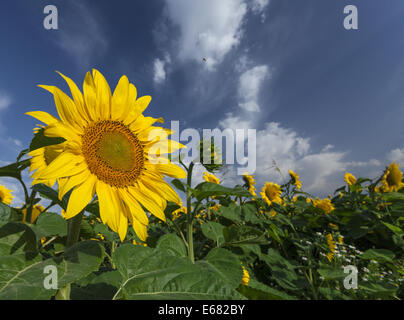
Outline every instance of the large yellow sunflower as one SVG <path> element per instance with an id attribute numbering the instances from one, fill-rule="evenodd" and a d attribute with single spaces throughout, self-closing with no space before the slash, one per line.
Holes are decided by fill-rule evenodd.
<path id="1" fill-rule="evenodd" d="M 31 177 L 42 180 L 59 179 L 59 198 L 72 190 L 64 218 L 69 219 L 80 213 L 97 193 L 99 203 L 101 220 L 118 233 L 122 241 L 126 235 L 129 220 L 139 238 L 143 241 L 147 238 L 148 218 L 143 208 L 165 222 L 164 210 L 168 201 L 181 203 L 180 198 L 164 179 L 164 175 L 176 178 L 185 178 L 186 172 L 178 166 L 171 163 L 167 155 L 183 147 L 180 143 L 168 139 L 170 130 L 152 126 L 157 122 L 164 122 L 161 118 L 146 117 L 142 114 L 152 99 L 149 95 L 137 98 L 137 90 L 125 75 L 121 77 L 113 93 L 103 75 L 94 68 L 92 74 L 88 71 L 84 80 L 82 93 L 71 79 L 61 74 L 71 90 L 73 100 L 56 86 L 39 85 L 53 94 L 60 120 L 42 110 L 27 113 L 46 124 L 45 135 L 51 137 L 61 137 L 65 139 L 63 151 L 43 170 L 37 170 Z"/>
<path id="2" fill-rule="evenodd" d="M 12 194 L 12 190 L 7 189 L 5 186 L 1 185 L 0 186 L 0 202 L 2 202 L 7 205 L 10 205 L 14 197 Z"/>
<path id="3" fill-rule="evenodd" d="M 260 194 L 264 200 L 268 205 L 270 205 L 274 202 L 275 203 L 282 204 L 283 202 L 282 198 L 281 197 L 282 192 L 281 187 L 277 184 L 270 182 L 266 182 Z"/>

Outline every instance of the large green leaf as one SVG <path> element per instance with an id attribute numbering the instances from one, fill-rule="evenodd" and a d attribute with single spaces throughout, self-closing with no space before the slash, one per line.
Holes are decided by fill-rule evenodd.
<path id="1" fill-rule="evenodd" d="M 36 241 L 37 239 L 35 234 L 31 228 L 27 225 L 17 222 L 11 222 L 0 226 L 0 256 L 3 256 L 15 254 L 19 254 L 29 252 L 35 252 L 37 249 Z"/>
<path id="2" fill-rule="evenodd" d="M 103 248 L 95 241 L 85 241 L 77 244 L 66 250 L 65 254 L 59 257 L 55 257 L 44 260 L 39 254 L 30 259 L 23 253 L 6 256 L 0 256 L 0 299 L 21 299 L 25 300 L 38 299 L 49 299 L 56 293 L 57 289 L 46 289 L 44 285 L 44 281 L 47 274 L 44 273 L 46 267 L 51 265 L 55 266 L 57 270 L 58 288 L 62 288 L 88 275 L 92 272 L 98 269 L 100 264 L 103 260 L 104 254 Z"/>
<path id="3" fill-rule="evenodd" d="M 202 233 L 203 233 L 205 237 L 214 241 L 217 247 L 221 246 L 225 241 L 225 239 L 223 233 L 225 227 L 219 223 L 215 222 L 207 221 L 209 222 L 204 222 L 201 226 Z"/>
<path id="4" fill-rule="evenodd" d="M 160 237 L 157 243 L 156 247 L 169 253 L 179 257 L 186 257 L 187 255 L 187 248 L 186 248 L 184 243 L 181 238 L 180 239 L 177 235 L 170 233 L 172 234 L 167 234 Z"/>
<path id="5" fill-rule="evenodd" d="M 228 227 L 223 230 L 223 234 L 225 238 L 226 245 L 232 245 L 234 246 L 242 244 L 267 244 L 268 242 L 265 237 L 265 233 L 254 227 L 243 225 L 239 226 L 232 226 Z"/>
<path id="6" fill-rule="evenodd" d="M 122 279 L 120 273 L 116 270 L 112 271 L 108 271 L 100 274 L 93 273 L 91 274 L 78 284 L 72 286 L 71 291 L 71 300 L 111 300 L 115 294 L 118 290 Z"/>
<path id="7" fill-rule="evenodd" d="M 46 212 L 39 215 L 37 222 L 36 221 L 35 230 L 39 238 L 51 236 L 60 236 L 62 237 L 67 235 L 67 224 L 66 220 L 62 218 L 59 214 L 55 213 Z"/>
<path id="8" fill-rule="evenodd" d="M 147 247 L 135 246 L 128 244 L 124 244 L 114 251 L 113 258 L 118 270 L 121 274 L 123 279 L 121 286 L 114 299 L 157 299 L 162 300 L 179 299 L 183 300 L 198 299 L 241 299 L 244 298 L 227 283 L 223 281 L 222 277 L 216 272 L 214 272 L 199 264 L 192 264 L 188 258 L 180 258 L 158 249 L 154 249 Z"/>
<path id="9" fill-rule="evenodd" d="M 207 268 L 216 272 L 221 276 L 223 280 L 231 284 L 235 288 L 237 288 L 241 282 L 241 280 L 243 275 L 241 263 L 237 256 L 229 251 L 225 249 L 219 248 L 213 248 L 203 260 L 199 260 L 197 263 Z"/>

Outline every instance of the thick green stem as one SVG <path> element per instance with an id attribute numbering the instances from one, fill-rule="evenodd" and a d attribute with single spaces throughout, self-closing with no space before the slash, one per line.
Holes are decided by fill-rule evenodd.
<path id="1" fill-rule="evenodd" d="M 80 227 L 83 215 L 83 212 L 81 212 L 69 220 L 68 221 L 68 228 L 66 245 L 66 249 L 74 245 L 79 239 L 80 231 Z"/>
<path id="2" fill-rule="evenodd" d="M 66 249 L 67 249 L 73 246 L 79 239 L 80 231 L 80 227 L 83 215 L 83 212 L 81 212 L 74 217 L 68 220 L 67 230 L 67 234 Z M 70 285 L 69 283 L 66 287 L 62 288 L 59 289 L 55 297 L 56 300 L 70 300 Z"/>
<path id="3" fill-rule="evenodd" d="M 192 173 L 194 165 L 194 164 L 195 163 L 191 162 L 187 171 L 187 222 L 188 254 L 190 259 L 193 264 L 194 262 L 194 256 L 193 237 L 193 216 L 191 206 L 192 195 L 191 191 Z"/>

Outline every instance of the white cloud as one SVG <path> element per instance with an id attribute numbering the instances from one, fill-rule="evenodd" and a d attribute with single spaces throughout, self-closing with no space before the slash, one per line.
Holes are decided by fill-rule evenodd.
<path id="1" fill-rule="evenodd" d="M 154 74 L 153 79 L 156 84 L 158 84 L 166 80 L 167 74 L 167 65 L 171 62 L 170 55 L 166 54 L 164 59 L 155 58 L 154 62 L 153 67 Z"/>
<path id="2" fill-rule="evenodd" d="M 404 148 L 402 149 L 398 148 L 389 152 L 387 156 L 387 160 L 390 162 L 395 162 L 404 167 Z"/>
<path id="3" fill-rule="evenodd" d="M 179 59 L 200 61 L 206 57 L 206 65 L 209 70 L 213 70 L 216 64 L 220 63 L 228 52 L 239 44 L 241 35 L 241 28 L 244 17 L 247 11 L 247 7 L 243 0 L 195 0 L 191 1 L 187 0 L 166 0 L 168 17 L 180 29 L 179 48 Z"/>
<path id="4" fill-rule="evenodd" d="M 259 93 L 262 83 L 269 75 L 268 68 L 266 65 L 259 65 L 261 66 L 256 66 L 246 71 L 240 76 L 239 83 L 239 94 L 241 101 L 239 105 L 243 110 L 250 112 L 257 112 L 261 110 L 258 103 Z"/>
<path id="5" fill-rule="evenodd" d="M 254 14 L 261 14 L 261 21 L 264 22 L 266 18 L 265 10 L 269 3 L 269 0 L 252 0 L 252 2 L 250 2 L 251 6 L 251 8 Z"/>
<path id="6" fill-rule="evenodd" d="M 3 92 L 0 92 L 0 111 L 3 110 L 7 109 L 12 102 L 11 97 L 7 94 Z"/>

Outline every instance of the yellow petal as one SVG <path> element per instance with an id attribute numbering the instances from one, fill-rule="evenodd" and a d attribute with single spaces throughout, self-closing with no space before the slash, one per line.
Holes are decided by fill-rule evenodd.
<path id="1" fill-rule="evenodd" d="M 100 114 L 100 119 L 109 119 L 110 115 L 111 92 L 111 90 L 106 80 L 102 74 L 97 70 L 93 68 L 93 76 L 96 92 L 96 108 Z"/>
<path id="2" fill-rule="evenodd" d="M 174 203 L 180 204 L 181 200 L 179 196 L 167 182 L 160 180 L 160 181 L 155 179 L 151 177 L 149 177 L 142 179 L 142 181 L 146 187 L 151 189 L 161 197 L 162 197 Z"/>
<path id="3" fill-rule="evenodd" d="M 70 191 L 73 188 L 78 185 L 82 184 L 90 175 L 90 171 L 86 170 L 84 170 L 84 171 L 68 178 L 64 178 L 60 184 L 59 182 L 59 192 L 58 196 L 60 200 L 64 197 L 64 195 Z"/>
<path id="4" fill-rule="evenodd" d="M 45 128 L 44 135 L 48 137 L 61 137 L 67 140 L 71 140 L 80 141 L 80 140 L 79 136 L 68 127 L 60 122 L 56 123 L 54 123 L 49 125 Z"/>
<path id="5" fill-rule="evenodd" d="M 159 172 L 160 173 L 174 178 L 178 178 L 181 179 L 186 178 L 186 174 L 185 170 L 174 164 L 170 163 L 171 164 L 145 164 L 145 167 L 150 170 Z"/>
<path id="6" fill-rule="evenodd" d="M 60 120 L 46 112 L 40 111 L 31 111 L 33 112 L 28 112 L 24 114 L 31 116 L 48 125 L 51 124 L 59 122 L 59 121 Z"/>
<path id="7" fill-rule="evenodd" d="M 111 102 L 111 120 L 120 120 L 124 119 L 129 112 L 128 102 L 127 104 L 129 93 L 129 83 L 128 79 L 124 74 L 120 79 L 114 91 Z"/>
<path id="8" fill-rule="evenodd" d="M 83 118 L 84 120 L 88 122 L 90 118 L 84 102 L 83 96 L 81 92 L 75 83 L 68 77 L 64 75 L 58 71 L 55 71 L 65 80 L 69 87 L 75 104 L 79 112 Z"/>
<path id="9" fill-rule="evenodd" d="M 135 218 L 134 220 L 133 218 L 132 225 L 134 230 L 139 239 L 143 241 L 146 241 L 148 235 L 147 234 L 147 225 L 145 225 L 141 223 Z"/>
<path id="10" fill-rule="evenodd" d="M 83 125 L 83 119 L 77 110 L 76 106 L 72 100 L 65 93 L 55 86 L 40 85 L 38 86 L 52 93 L 54 97 L 55 104 L 60 118 L 64 124 L 69 126 L 71 130 L 79 130 Z"/>
<path id="11" fill-rule="evenodd" d="M 120 194 L 125 203 L 126 204 L 131 217 L 134 217 L 142 223 L 146 225 L 148 224 L 148 218 L 144 211 L 141 207 L 138 202 L 127 190 L 128 189 L 120 189 Z"/>
<path id="12" fill-rule="evenodd" d="M 79 173 L 86 169 L 83 157 L 75 155 L 71 153 L 67 152 L 63 152 L 58 156 L 43 170 L 40 173 L 36 172 L 31 176 L 34 178 L 43 178 L 45 179 L 66 177 L 74 175 Z"/>
<path id="13" fill-rule="evenodd" d="M 178 142 L 173 140 L 165 139 L 166 140 L 161 140 L 146 147 L 145 148 L 145 152 L 152 155 L 156 155 L 172 153 L 179 150 L 180 149 L 185 147 L 185 146 Z"/>
<path id="14" fill-rule="evenodd" d="M 95 186 L 97 179 L 95 175 L 91 175 L 87 180 L 78 186 L 76 186 L 70 196 L 67 208 L 65 215 L 66 219 L 70 219 L 79 213 L 89 204 L 93 197 L 95 193 Z"/>
<path id="15" fill-rule="evenodd" d="M 120 211 L 122 210 L 122 206 L 121 206 L 113 189 L 114 188 L 99 180 L 97 181 L 96 191 L 98 196 L 100 211 L 101 220 L 109 226 L 113 231 L 118 232 L 120 223 Z"/>
<path id="16" fill-rule="evenodd" d="M 159 207 L 159 205 L 152 199 L 151 199 L 147 193 L 145 193 L 138 188 L 136 187 L 129 187 L 128 189 L 129 191 L 135 199 L 139 202 L 151 213 L 158 218 L 166 222 L 166 218 L 164 214 L 163 208 Z"/>
<path id="17" fill-rule="evenodd" d="M 91 120 L 95 121 L 100 120 L 99 115 L 96 109 L 96 91 L 94 81 L 92 77 L 90 72 L 87 72 L 83 83 L 83 89 L 84 101 Z"/>

